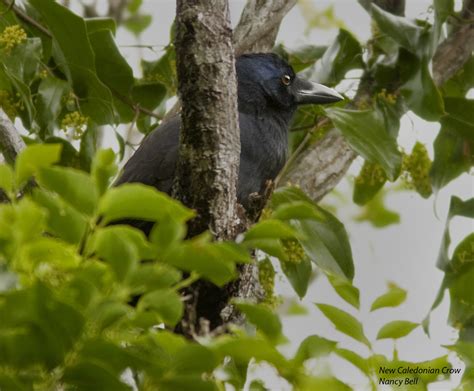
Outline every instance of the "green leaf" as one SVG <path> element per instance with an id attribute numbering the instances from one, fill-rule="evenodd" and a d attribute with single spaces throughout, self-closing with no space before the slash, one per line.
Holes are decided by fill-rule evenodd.
<path id="1" fill-rule="evenodd" d="M 297 351 L 293 359 L 296 364 L 299 365 L 303 364 L 306 360 L 314 358 L 318 358 L 322 356 L 325 356 L 331 353 L 335 350 L 337 343 L 334 341 L 329 340 L 316 335 L 312 335 L 304 339 L 299 346 Z"/>
<path id="2" fill-rule="evenodd" d="M 176 94 L 177 86 L 176 64 L 175 55 L 175 50 L 173 45 L 170 45 L 165 48 L 165 53 L 157 61 L 148 61 L 142 60 L 141 66 L 143 70 L 144 79 L 148 81 L 153 81 L 158 82 L 166 86 L 167 92 L 170 97 Z"/>
<path id="3" fill-rule="evenodd" d="M 299 298 L 303 298 L 306 294 L 311 279 L 312 271 L 311 262 L 308 258 L 305 257 L 299 261 L 298 263 L 285 261 L 280 259 L 280 262 L 282 270 L 285 275 L 295 291 L 298 294 Z"/>
<path id="4" fill-rule="evenodd" d="M 325 304 L 315 304 L 323 313 L 333 324 L 336 328 L 339 331 L 370 347 L 370 343 L 367 338 L 364 334 L 363 330 L 362 325 L 358 320 L 348 313 L 333 306 Z"/>
<path id="5" fill-rule="evenodd" d="M 385 173 L 382 168 L 378 163 L 372 163 L 368 161 L 365 161 L 355 181 L 353 193 L 353 200 L 357 205 L 363 206 L 373 199 L 374 197 L 384 185 L 387 180 Z"/>
<path id="6" fill-rule="evenodd" d="M 36 101 L 36 105 L 38 114 L 36 119 L 41 127 L 46 128 L 49 134 L 53 134 L 56 124 L 56 122 L 61 112 L 63 105 L 62 98 L 70 92 L 71 88 L 68 82 L 55 77 L 48 76 L 40 82 L 38 89 L 38 93 Z"/>
<path id="7" fill-rule="evenodd" d="M 56 193 L 65 201 L 79 211 L 87 215 L 92 215 L 96 208 L 98 200 L 98 196 L 92 180 L 90 176 L 81 171 L 72 168 L 56 167 L 42 168 L 38 174 L 38 181 L 41 186 Z"/>
<path id="8" fill-rule="evenodd" d="M 349 70 L 357 68 L 363 68 L 364 64 L 362 58 L 362 50 L 360 45 L 356 38 L 351 33 L 341 28 L 338 35 L 335 40 L 324 53 L 321 59 L 316 65 L 314 70 L 313 77 L 317 82 L 333 86 L 343 79 L 345 75 Z"/>
<path id="9" fill-rule="evenodd" d="M 85 19 L 86 26 L 88 34 L 91 34 L 101 30 L 109 30 L 115 36 L 117 25 L 116 27 L 116 22 L 113 18 L 109 17 L 94 17 Z"/>
<path id="10" fill-rule="evenodd" d="M 439 133 L 434 142 L 434 158 L 430 173 L 433 188 L 439 190 L 463 173 L 468 172 L 474 161 L 471 155 L 474 148 L 474 141 L 465 138 L 459 134 L 459 129 L 466 128 L 466 125 L 461 124 L 450 116 L 441 119 L 441 128 Z"/>
<path id="11" fill-rule="evenodd" d="M 360 303 L 359 296 L 359 290 L 345 279 L 342 279 L 335 276 L 327 275 L 328 280 L 338 295 L 344 300 L 359 310 Z"/>
<path id="12" fill-rule="evenodd" d="M 137 264 L 140 259 L 153 259 L 154 253 L 150 247 L 143 232 L 129 226 L 116 225 L 99 229 L 95 232 L 90 244 L 90 249 L 87 250 L 91 253 L 95 253 L 109 263 L 113 269 L 118 280 L 122 281 L 136 268 Z"/>
<path id="13" fill-rule="evenodd" d="M 29 87 L 23 80 L 19 78 L 8 69 L 0 66 L 0 72 L 3 70 L 6 77 L 14 88 L 15 92 L 21 100 L 23 106 L 21 110 L 19 111 L 19 115 L 25 128 L 29 129 L 32 125 L 33 120 L 36 114 L 35 109 L 33 102 L 31 91 Z"/>
<path id="14" fill-rule="evenodd" d="M 254 304 L 238 301 L 234 303 L 241 312 L 245 314 L 247 320 L 254 325 L 272 342 L 277 343 L 282 337 L 282 326 L 279 317 L 267 307 L 261 304 Z"/>
<path id="15" fill-rule="evenodd" d="M 458 270 L 454 273 L 449 275 L 449 281 L 447 285 L 449 290 L 450 300 L 449 323 L 455 327 L 461 329 L 466 328 L 466 333 L 470 328 L 470 324 L 474 315 L 474 296 L 472 293 L 472 282 L 474 278 L 474 263 L 470 262 L 465 264 Z"/>
<path id="16" fill-rule="evenodd" d="M 292 67 L 296 73 L 300 72 L 305 69 L 313 65 L 317 60 L 321 58 L 327 49 L 327 46 L 304 45 L 293 49 L 288 48 L 282 44 L 280 44 L 275 48 L 275 52 L 285 58 Z"/>
<path id="17" fill-rule="evenodd" d="M 138 303 L 138 311 L 148 310 L 152 310 L 159 316 L 159 320 L 170 326 L 174 326 L 178 323 L 182 316 L 184 311 L 183 304 L 178 294 L 172 290 L 168 289 L 159 289 L 148 293 L 141 297 Z"/>
<path id="18" fill-rule="evenodd" d="M 469 199 L 464 201 L 459 198 L 455 196 L 451 196 L 449 211 L 446 222 L 443 236 L 437 261 L 437 267 L 441 269 L 446 271 L 450 264 L 450 260 L 448 252 L 451 241 L 450 232 L 449 230 L 451 219 L 456 216 L 462 216 L 472 218 L 474 218 L 474 198 Z"/>
<path id="19" fill-rule="evenodd" d="M 153 244 L 157 246 L 158 252 L 163 254 L 175 245 L 185 238 L 187 229 L 186 230 L 186 225 L 182 222 L 176 221 L 173 217 L 169 216 L 164 219 L 154 226 L 150 234 L 150 240 Z"/>
<path id="20" fill-rule="evenodd" d="M 92 33 L 89 32 L 89 37 L 95 57 L 95 65 L 97 70 L 97 74 L 101 81 L 108 86 L 111 90 L 124 96 L 128 96 L 134 83 L 133 72 L 130 66 L 121 54 L 115 43 L 111 30 L 99 30 Z"/>
<path id="21" fill-rule="evenodd" d="M 47 167 L 55 163 L 59 160 L 61 151 L 61 145 L 55 144 L 38 144 L 29 146 L 22 151 L 18 156 L 15 163 L 15 174 L 17 186 L 23 185 L 25 181 L 35 174 L 42 168 Z"/>
<path id="22" fill-rule="evenodd" d="M 152 21 L 152 16 L 147 14 L 134 14 L 124 21 L 125 28 L 137 36 L 141 34 L 145 30 L 149 27 Z"/>
<path id="23" fill-rule="evenodd" d="M 115 163 L 115 152 L 111 149 L 107 149 L 98 151 L 92 163 L 92 167 L 91 174 L 96 186 L 97 191 L 99 195 L 103 195 L 108 188 L 111 182 L 113 177 L 117 171 L 117 167 Z"/>
<path id="24" fill-rule="evenodd" d="M 66 355 L 73 347 L 82 333 L 84 322 L 83 316 L 69 305 L 57 299 L 50 290 L 40 283 L 36 283 L 29 288 L 16 290 L 4 294 L 0 306 L 0 349 L 2 353 L 0 357 L 0 364 L 23 371 L 35 366 L 39 365 L 46 369 L 51 370 L 62 362 Z"/>
<path id="25" fill-rule="evenodd" d="M 400 172 L 402 159 L 395 140 L 388 134 L 386 130 L 383 116 L 377 110 L 370 110 L 360 111 L 336 108 L 326 110 L 328 116 L 333 122 L 336 128 L 340 130 L 352 148 L 370 162 L 377 163 L 383 168 L 388 178 L 393 181 L 397 178 Z"/>
<path id="26" fill-rule="evenodd" d="M 200 236 L 172 248 L 164 255 L 163 261 L 169 264 L 189 272 L 195 272 L 217 285 L 221 286 L 230 281 L 235 277 L 236 273 L 235 261 L 239 259 L 228 257 L 228 251 L 217 243 L 204 242 Z"/>
<path id="27" fill-rule="evenodd" d="M 192 374 L 195 373 L 200 375 L 204 372 L 211 372 L 216 368 L 219 363 L 217 355 L 210 348 L 197 344 L 184 345 L 180 350 L 178 350 L 173 360 L 174 368 L 180 373 Z"/>
<path id="28" fill-rule="evenodd" d="M 379 297 L 372 303 L 370 311 L 373 311 L 381 308 L 390 307 L 396 307 L 405 302 L 407 296 L 407 292 L 396 285 L 391 283 L 387 292 Z"/>
<path id="29" fill-rule="evenodd" d="M 375 227 L 380 228 L 388 226 L 394 224 L 398 224 L 400 221 L 400 216 L 398 212 L 391 210 L 386 207 L 385 202 L 386 190 L 382 188 L 362 209 L 360 214 L 354 217 L 356 221 L 362 222 L 363 221 L 367 221 Z"/>
<path id="30" fill-rule="evenodd" d="M 409 109 L 422 118 L 428 121 L 438 121 L 445 113 L 443 100 L 440 92 L 434 83 L 429 70 L 429 63 L 428 59 L 420 59 L 415 55 L 401 49 L 399 56 L 399 61 L 398 65 L 400 73 L 400 78 L 403 83 L 400 89 L 405 102 Z"/>
<path id="31" fill-rule="evenodd" d="M 7 194 L 11 193 L 13 189 L 13 171 L 11 167 L 9 165 L 5 164 L 0 164 L 0 189 L 4 190 Z"/>
<path id="32" fill-rule="evenodd" d="M 351 363 L 356 367 L 363 373 L 368 376 L 370 376 L 370 366 L 367 359 L 363 358 L 353 351 L 341 348 L 338 348 L 334 350 L 336 354 Z"/>
<path id="33" fill-rule="evenodd" d="M 257 223 L 248 230 L 245 235 L 245 240 L 250 240 L 254 241 L 260 239 L 277 239 L 292 238 L 300 236 L 298 232 L 292 227 L 288 224 L 282 221 L 278 220 L 271 219 L 267 219 Z"/>
<path id="34" fill-rule="evenodd" d="M 19 80 L 20 80 L 28 86 L 36 76 L 38 68 L 42 55 L 42 47 L 40 38 L 34 37 L 36 38 L 29 38 L 22 44 L 15 46 L 10 54 L 2 57 L 2 63 L 8 70 L 10 75 L 14 75 Z"/>
<path id="35" fill-rule="evenodd" d="M 270 341 L 263 339 L 244 336 L 240 337 L 225 336 L 215 340 L 211 348 L 222 356 L 222 358 L 229 356 L 234 359 L 238 365 L 246 364 L 253 358 L 257 361 L 265 361 L 271 364 L 278 369 L 283 369 L 288 366 L 288 363 L 284 356 L 276 349 Z"/>
<path id="36" fill-rule="evenodd" d="M 275 214 L 286 219 L 291 219 L 291 225 L 299 232 L 300 236 L 298 240 L 309 258 L 313 262 L 318 266 L 329 273 L 351 280 L 354 275 L 354 269 L 351 250 L 347 234 L 343 225 L 332 215 L 317 205 L 310 199 L 299 189 L 291 187 L 278 188 L 274 193 L 271 200 L 272 207 L 276 210 Z M 314 211 L 302 215 L 302 212 L 310 208 Z M 287 257 L 279 258 L 285 261 Z M 293 208 L 289 205 L 297 205 Z M 302 206 L 304 202 L 306 206 Z"/>
<path id="37" fill-rule="evenodd" d="M 128 284 L 133 294 L 142 294 L 157 289 L 168 288 L 182 280 L 182 273 L 169 265 L 162 263 L 146 263 L 140 265 L 138 268 L 132 271 L 128 279 Z"/>
<path id="38" fill-rule="evenodd" d="M 80 242 L 83 237 L 87 224 L 86 219 L 77 211 L 66 203 L 58 196 L 47 192 L 39 188 L 34 190 L 32 197 L 35 202 L 40 205 L 48 211 L 47 222 L 47 228 L 48 232 L 70 243 L 77 244 Z"/>
<path id="39" fill-rule="evenodd" d="M 52 34 L 56 44 L 56 52 L 59 52 L 59 58 L 55 60 L 62 65 L 66 74 L 73 80 L 74 91 L 81 101 L 81 109 L 84 115 L 90 116 L 96 124 L 111 124 L 114 120 L 114 106 L 111 92 L 97 77 L 94 55 L 88 35 L 85 21 L 68 9 L 55 2 L 48 0 L 32 0 L 29 2 L 41 16 Z"/>
<path id="40" fill-rule="evenodd" d="M 372 2 L 371 11 L 372 18 L 376 21 L 381 31 L 386 34 L 401 46 L 413 53 L 418 53 L 423 46 L 422 44 L 426 42 L 427 36 L 427 31 L 405 17 L 395 15 L 384 10 Z"/>
<path id="41" fill-rule="evenodd" d="M 394 321 L 386 324 L 380 329 L 377 335 L 377 340 L 384 339 L 396 339 L 401 338 L 409 334 L 416 328 L 421 324 L 407 321 Z"/>
<path id="42" fill-rule="evenodd" d="M 184 207 L 177 201 L 165 194 L 158 191 L 152 187 L 140 184 L 125 184 L 118 187 L 110 189 L 101 199 L 98 207 L 99 212 L 104 218 L 104 224 L 116 220 L 128 218 L 132 218 L 150 221 L 160 221 L 170 216 L 177 220 L 183 222 L 194 216 L 194 212 Z"/>
<path id="43" fill-rule="evenodd" d="M 129 391 L 132 389 L 120 380 L 120 375 L 114 373 L 110 370 L 93 361 L 89 362 L 80 362 L 66 368 L 62 377 L 61 381 L 73 387 L 74 389 L 85 390 L 99 389 L 103 391 Z"/>

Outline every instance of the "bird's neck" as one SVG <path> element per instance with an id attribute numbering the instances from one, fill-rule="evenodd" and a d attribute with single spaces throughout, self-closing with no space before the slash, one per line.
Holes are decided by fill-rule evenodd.
<path id="1" fill-rule="evenodd" d="M 267 120 L 276 121 L 283 127 L 287 130 L 294 114 L 296 110 L 293 108 L 285 108 L 274 106 L 269 105 L 265 102 L 243 101 L 239 100 L 239 112 L 250 115 L 254 116 L 258 119 L 263 121 Z"/>

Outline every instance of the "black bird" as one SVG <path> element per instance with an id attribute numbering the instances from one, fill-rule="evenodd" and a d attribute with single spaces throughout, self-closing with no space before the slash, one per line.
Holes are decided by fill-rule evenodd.
<path id="1" fill-rule="evenodd" d="M 241 148 L 240 167 L 237 190 L 238 202 L 247 208 L 249 202 L 249 194 L 260 193 L 265 190 L 267 180 L 274 180 L 285 163 L 287 157 L 289 124 L 299 104 L 322 104 L 340 101 L 344 98 L 334 90 L 319 84 L 304 80 L 297 76 L 290 65 L 275 54 L 245 54 L 236 59 L 236 69 L 238 85 L 238 102 Z M 178 159 L 179 131 L 181 124 L 181 116 L 177 115 L 148 135 L 124 167 L 123 172 L 116 185 L 131 182 L 138 182 L 153 186 L 159 190 L 169 194 L 173 183 L 175 168 Z"/>

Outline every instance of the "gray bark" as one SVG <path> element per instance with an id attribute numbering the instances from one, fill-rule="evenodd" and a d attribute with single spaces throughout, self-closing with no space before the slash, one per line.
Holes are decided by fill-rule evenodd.
<path id="1" fill-rule="evenodd" d="M 0 150 L 2 153 L 6 162 L 10 164 L 13 164 L 17 156 L 21 150 L 25 148 L 25 144 L 19 133 L 15 127 L 13 123 L 6 114 L 0 106 Z"/>
<path id="2" fill-rule="evenodd" d="M 238 125 L 237 90 L 234 55 L 228 5 L 226 0 L 178 0 L 176 22 L 176 59 L 179 97 L 182 103 L 182 127 L 180 135 L 179 157 L 175 182 L 175 195 L 187 206 L 196 210 L 198 215 L 191 224 L 190 233 L 197 234 L 209 228 L 216 238 L 233 238 L 237 224 L 236 209 L 236 186 L 238 173 L 240 150 L 240 134 Z"/>
<path id="3" fill-rule="evenodd" d="M 237 56 L 248 52 L 268 52 L 273 48 L 280 24 L 283 18 L 296 4 L 296 0 L 275 0 L 271 1 L 253 0 L 248 1 L 243 11 L 239 22 L 234 31 L 234 42 L 235 52 Z"/>

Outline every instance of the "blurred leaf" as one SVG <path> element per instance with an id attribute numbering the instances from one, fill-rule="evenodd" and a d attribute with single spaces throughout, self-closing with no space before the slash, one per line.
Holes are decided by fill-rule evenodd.
<path id="1" fill-rule="evenodd" d="M 37 363 L 47 369 L 52 369 L 62 362 L 65 356 L 73 347 L 81 333 L 84 322 L 82 315 L 70 306 L 60 301 L 43 284 L 37 283 L 31 287 L 6 293 L 0 303 L 0 346 L 1 353 L 0 358 L 0 363 L 23 371 Z"/>
<path id="2" fill-rule="evenodd" d="M 77 244 L 81 241 L 85 231 L 87 223 L 84 217 L 77 211 L 66 203 L 56 195 L 47 192 L 39 188 L 34 190 L 32 197 L 35 202 L 40 205 L 48 211 L 47 222 L 48 232 L 49 232 L 70 243 Z"/>
<path id="3" fill-rule="evenodd" d="M 141 265 L 136 269 L 131 271 L 131 273 L 128 279 L 128 284 L 133 294 L 140 294 L 157 289 L 168 288 L 182 280 L 182 273 L 176 269 L 164 263 L 146 263 Z"/>
<path id="4" fill-rule="evenodd" d="M 374 198 L 365 205 L 359 215 L 355 216 L 355 220 L 360 222 L 365 221 L 369 221 L 374 227 L 381 228 L 393 224 L 398 224 L 400 221 L 400 217 L 399 213 L 389 209 L 385 205 L 385 192 L 382 188 L 374 197 Z"/>
<path id="5" fill-rule="evenodd" d="M 277 343 L 282 337 L 282 326 L 279 317 L 264 305 L 247 303 L 238 300 L 235 304 L 239 311 L 245 314 L 247 320 L 256 326 L 267 338 L 274 343 Z"/>
<path id="6" fill-rule="evenodd" d="M 129 226 L 116 225 L 99 229 L 95 232 L 90 244 L 89 252 L 95 253 L 109 263 L 113 269 L 119 281 L 123 281 L 136 267 L 139 259 L 149 259 L 153 257 L 154 253 L 150 247 L 143 232 Z"/>
<path id="7" fill-rule="evenodd" d="M 169 216 L 154 226 L 150 234 L 150 240 L 153 244 L 157 246 L 158 251 L 163 254 L 177 243 L 185 238 L 186 234 L 186 228 L 185 223 L 176 221 L 173 217 Z"/>
<path id="8" fill-rule="evenodd" d="M 370 343 L 367 338 L 364 334 L 363 330 L 362 325 L 358 320 L 348 313 L 336 307 L 330 305 L 324 304 L 320 304 L 316 303 L 316 305 L 323 313 L 333 324 L 336 328 L 339 331 L 370 347 Z"/>
<path id="9" fill-rule="evenodd" d="M 189 272 L 195 272 L 217 285 L 221 286 L 235 278 L 236 274 L 235 262 L 240 259 L 228 257 L 228 251 L 217 243 L 204 242 L 199 236 L 172 248 L 164 255 L 163 261 L 169 264 Z"/>
<path id="10" fill-rule="evenodd" d="M 172 290 L 168 289 L 160 289 L 147 293 L 141 297 L 138 303 L 138 310 L 141 311 L 148 309 L 150 309 L 157 313 L 159 319 L 167 325 L 172 327 L 176 325 L 182 317 L 184 309 L 183 304 L 178 294 Z"/>
<path id="11" fill-rule="evenodd" d="M 276 239 L 293 238 L 302 235 L 288 224 L 282 221 L 274 219 L 266 219 L 259 222 L 253 226 L 246 232 L 245 236 L 245 240 L 257 241 L 259 239 Z"/>
<path id="12" fill-rule="evenodd" d="M 12 169 L 9 165 L 5 164 L 0 164 L 0 189 L 4 190 L 7 193 L 11 193 L 13 189 L 13 180 L 14 174 Z"/>
<path id="13" fill-rule="evenodd" d="M 384 339 L 389 339 L 391 338 L 396 339 L 401 338 L 409 334 L 416 328 L 421 324 L 407 321 L 394 321 L 386 324 L 380 329 L 377 335 L 377 340 Z"/>
<path id="14" fill-rule="evenodd" d="M 167 195 L 158 191 L 152 187 L 139 184 L 125 184 L 118 187 L 112 188 L 104 195 L 100 201 L 98 211 L 104 218 L 104 223 L 108 223 L 112 221 L 127 218 L 131 218 L 140 219 L 148 221 L 160 221 L 170 216 L 179 221 L 185 221 L 194 216 L 194 213 Z"/>
<path id="15" fill-rule="evenodd" d="M 388 291 L 384 294 L 380 296 L 373 302 L 369 311 L 373 311 L 381 308 L 390 307 L 396 307 L 405 302 L 407 296 L 407 292 L 396 285 L 394 283 L 389 284 Z"/>
<path id="16" fill-rule="evenodd" d="M 100 196 L 104 194 L 108 188 L 111 182 L 113 177 L 117 171 L 117 167 L 115 163 L 115 152 L 111 149 L 99 150 L 93 161 L 92 166 L 91 172 L 93 180 L 95 184 L 97 191 Z"/>
<path id="17" fill-rule="evenodd" d="M 120 375 L 113 372 L 94 361 L 88 362 L 83 361 L 75 364 L 67 368 L 64 373 L 61 380 L 65 383 L 79 390 L 93 390 L 93 389 L 105 391 L 130 391 L 131 387 L 123 383 L 120 379 Z"/>
<path id="18" fill-rule="evenodd" d="M 338 295 L 344 300 L 359 310 L 360 303 L 359 296 L 359 289 L 358 289 L 346 280 L 339 278 L 335 276 L 328 275 L 328 280 Z"/>
<path id="19" fill-rule="evenodd" d="M 145 30 L 149 27 L 152 22 L 152 16 L 148 14 L 133 14 L 123 22 L 125 28 L 137 36 L 141 34 Z"/>
<path id="20" fill-rule="evenodd" d="M 90 176 L 81 171 L 72 168 L 56 167 L 50 167 L 39 170 L 38 181 L 42 187 L 43 187 L 58 194 L 64 201 L 86 215 L 92 215 L 96 208 L 98 200 L 98 196 L 92 180 Z"/>
<path id="21" fill-rule="evenodd" d="M 376 110 L 370 110 L 360 111 L 335 108 L 326 110 L 327 114 L 334 124 L 342 133 L 352 148 L 366 159 L 371 162 L 380 164 L 389 179 L 393 181 L 397 178 L 400 172 L 401 164 L 402 159 L 395 140 L 387 133 L 384 122 L 383 116 Z"/>
<path id="22" fill-rule="evenodd" d="M 328 355 L 334 351 L 336 347 L 337 343 L 334 341 L 329 340 L 316 335 L 313 335 L 306 338 L 301 342 L 295 355 L 293 359 L 296 365 L 300 365 L 304 363 L 307 359 L 317 358 Z"/>
<path id="23" fill-rule="evenodd" d="M 241 337 L 225 336 L 215 340 L 211 348 L 222 356 L 222 357 L 229 356 L 234 359 L 237 364 L 241 364 L 248 363 L 253 357 L 257 362 L 261 361 L 265 361 L 271 364 L 278 369 L 285 368 L 288 364 L 288 363 L 284 356 L 267 340 L 243 336 Z"/>
<path id="24" fill-rule="evenodd" d="M 359 369 L 361 372 L 368 376 L 370 376 L 370 366 L 368 360 L 360 356 L 356 353 L 350 350 L 345 349 L 341 348 L 337 348 L 334 350 L 336 354 L 349 362 Z"/>
<path id="25" fill-rule="evenodd" d="M 55 163 L 59 160 L 61 151 L 61 145 L 55 144 L 38 144 L 29 146 L 22 151 L 18 156 L 15 163 L 16 182 L 17 186 L 23 185 L 27 179 L 38 172 L 42 168 L 47 167 Z"/>
<path id="26" fill-rule="evenodd" d="M 285 59 L 292 67 L 296 73 L 300 72 L 305 69 L 313 65 L 316 61 L 322 57 L 327 48 L 326 46 L 305 45 L 292 49 L 285 47 L 282 43 L 275 48 L 275 52 Z"/>
<path id="27" fill-rule="evenodd" d="M 342 80 L 347 72 L 352 69 L 365 67 L 362 58 L 362 52 L 360 44 L 352 34 L 346 30 L 340 29 L 338 35 L 335 40 L 327 49 L 321 59 L 316 65 L 312 76 L 317 82 L 331 86 L 335 85 Z"/>
<path id="28" fill-rule="evenodd" d="M 335 391 L 349 391 L 353 389 L 342 382 L 335 377 L 325 376 L 324 375 L 319 377 L 313 377 L 305 376 L 298 380 L 299 386 L 299 390 L 304 391 L 322 390 Z"/>
<path id="29" fill-rule="evenodd" d="M 168 95 L 172 96 L 176 94 L 177 86 L 177 81 L 175 61 L 175 50 L 173 45 L 170 45 L 165 48 L 164 54 L 157 61 L 148 61 L 142 60 L 141 64 L 143 71 L 144 80 L 159 82 L 166 87 Z"/>
<path id="30" fill-rule="evenodd" d="M 462 330 L 465 327 L 467 332 L 470 329 L 469 324 L 472 320 L 474 316 L 474 296 L 472 293 L 472 282 L 474 278 L 474 263 L 470 262 L 465 264 L 453 273 L 448 274 L 448 281 L 447 286 L 450 296 L 449 322 L 452 326 Z"/>

